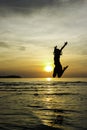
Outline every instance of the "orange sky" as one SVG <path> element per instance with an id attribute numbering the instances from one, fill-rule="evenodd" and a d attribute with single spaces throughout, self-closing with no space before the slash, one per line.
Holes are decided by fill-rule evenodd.
<path id="1" fill-rule="evenodd" d="M 61 57 L 61 62 L 63 66 L 69 65 L 69 67 L 64 74 L 63 77 L 87 77 L 87 67 L 86 69 L 87 63 L 87 28 L 86 30 L 87 24 L 87 1 L 85 0 L 82 1 L 80 0 L 75 1 L 67 0 L 64 1 L 62 0 L 54 1 L 56 0 L 50 1 L 54 3 L 50 4 L 48 0 L 44 0 L 44 3 L 39 1 L 35 2 L 34 0 L 30 1 L 18 1 L 15 0 L 14 5 L 10 0 L 3 2 L 0 0 L 0 75 L 14 75 L 14 74 L 23 76 L 24 77 L 52 77 L 52 72 L 47 72 L 43 69 L 48 65 L 49 65 L 53 67 L 53 50 L 55 45 L 57 45 L 59 49 L 63 45 L 65 41 L 68 41 L 68 45 L 64 48 L 63 53 Z"/>

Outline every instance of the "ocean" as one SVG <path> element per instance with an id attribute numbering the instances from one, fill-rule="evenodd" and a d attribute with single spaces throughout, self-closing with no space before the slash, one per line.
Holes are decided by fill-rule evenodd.
<path id="1" fill-rule="evenodd" d="M 0 130 L 51 130 L 87 130 L 87 78 L 54 78 L 56 79 L 48 78 L 17 78 L 19 79 L 14 78 L 10 79 L 11 78 L 3 79 L 1 77 L 0 82 Z"/>

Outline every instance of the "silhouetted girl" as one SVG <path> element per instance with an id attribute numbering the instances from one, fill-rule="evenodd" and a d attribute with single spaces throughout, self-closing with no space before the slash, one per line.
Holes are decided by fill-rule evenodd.
<path id="1" fill-rule="evenodd" d="M 60 57 L 62 54 L 62 50 L 67 44 L 67 42 L 65 42 L 65 43 L 61 49 L 57 49 L 57 46 L 54 47 L 54 65 L 55 65 L 53 73 L 53 77 L 56 77 L 56 75 L 59 77 L 61 77 L 64 72 L 68 66 L 67 66 L 62 69 L 62 66 L 60 62 Z"/>

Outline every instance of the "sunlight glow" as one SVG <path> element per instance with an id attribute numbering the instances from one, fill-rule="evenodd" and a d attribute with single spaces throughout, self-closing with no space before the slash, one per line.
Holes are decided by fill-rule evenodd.
<path id="1" fill-rule="evenodd" d="M 51 78 L 46 78 L 47 81 L 51 81 L 53 79 Z"/>
<path id="2" fill-rule="evenodd" d="M 45 71 L 48 72 L 52 72 L 53 68 L 51 65 L 47 65 L 45 68 Z"/>

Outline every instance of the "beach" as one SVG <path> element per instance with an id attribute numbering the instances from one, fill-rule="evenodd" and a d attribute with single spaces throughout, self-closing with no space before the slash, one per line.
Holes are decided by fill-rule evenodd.
<path id="1" fill-rule="evenodd" d="M 10 79 L 2 78 L 0 80 L 0 130 L 47 130 L 45 129 L 52 130 L 86 130 L 87 128 L 87 82 L 87 78 L 65 78 L 57 79 L 59 78 L 54 79 L 48 78 L 19 78 L 21 79 L 15 78 Z"/>

